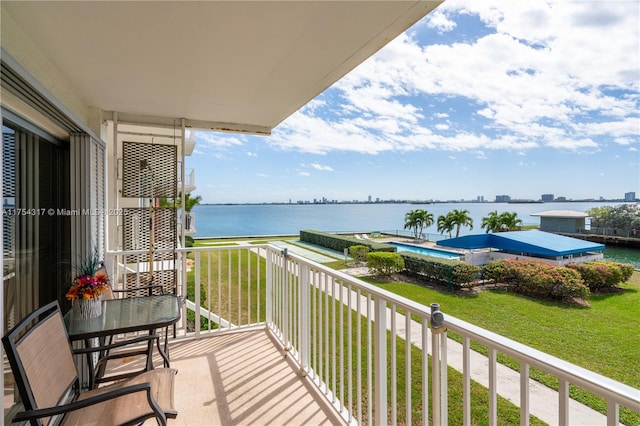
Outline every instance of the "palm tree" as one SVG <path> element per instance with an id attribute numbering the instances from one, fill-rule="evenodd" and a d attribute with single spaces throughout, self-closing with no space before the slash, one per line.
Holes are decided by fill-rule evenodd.
<path id="1" fill-rule="evenodd" d="M 453 219 L 450 212 L 446 215 L 440 215 L 437 220 L 437 230 L 443 235 L 446 231 L 451 239 L 452 236 L 451 233 L 454 227 Z"/>
<path id="2" fill-rule="evenodd" d="M 473 230 L 473 219 L 469 215 L 468 210 L 459 210 L 455 209 L 447 215 L 451 214 L 451 220 L 456 228 L 456 237 L 458 237 L 462 226 L 466 226 Z"/>
<path id="3" fill-rule="evenodd" d="M 414 235 L 414 239 L 417 239 L 418 219 L 416 214 L 416 210 L 411 210 L 405 214 L 405 218 L 404 229 L 410 229 L 413 231 Z"/>
<path id="4" fill-rule="evenodd" d="M 425 210 L 421 210 L 421 218 L 420 235 L 422 235 L 422 231 L 424 228 L 428 228 L 430 226 L 434 223 L 434 218 L 433 214 Z M 428 233 L 427 235 L 427 241 L 428 239 Z"/>
<path id="5" fill-rule="evenodd" d="M 160 207 L 174 207 L 174 200 L 175 202 L 175 207 L 179 209 L 181 208 L 182 200 L 182 195 L 183 194 L 179 193 L 175 200 L 170 198 L 164 198 L 160 199 Z M 185 211 L 190 212 L 194 206 L 199 205 L 202 199 L 200 195 L 193 197 L 188 192 L 185 196 Z"/>
<path id="6" fill-rule="evenodd" d="M 483 217 L 482 220 L 481 228 L 486 230 L 486 233 L 493 232 L 499 232 L 501 225 L 500 217 L 496 210 L 489 213 L 488 217 Z"/>
<path id="7" fill-rule="evenodd" d="M 510 231 L 515 230 L 519 230 L 522 225 L 522 220 L 517 218 L 517 212 L 503 212 L 499 217 L 501 228 L 503 228 Z"/>
<path id="8" fill-rule="evenodd" d="M 191 212 L 192 208 L 201 203 L 202 197 L 198 195 L 198 196 L 193 197 L 188 193 L 186 194 L 185 195 L 185 211 L 187 212 Z"/>
<path id="9" fill-rule="evenodd" d="M 418 239 L 422 234 L 422 230 L 426 227 L 430 226 L 433 222 L 433 214 L 425 210 L 421 209 L 417 209 L 409 211 L 405 215 L 405 220 L 404 229 L 408 228 L 413 230 L 414 235 L 414 239 Z"/>

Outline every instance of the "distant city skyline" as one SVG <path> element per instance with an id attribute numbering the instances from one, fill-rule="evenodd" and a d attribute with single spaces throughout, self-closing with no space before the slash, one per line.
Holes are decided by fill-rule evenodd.
<path id="1" fill-rule="evenodd" d="M 187 167 L 195 168 L 197 191 L 205 203 L 283 202 L 323 197 L 334 200 L 365 200 L 372 194 L 381 199 L 493 199 L 498 195 L 537 200 L 543 193 L 570 199 L 623 199 L 626 192 L 640 193 L 640 11 L 637 1 L 593 2 L 554 1 L 532 2 L 449 0 L 278 126 L 270 137 L 197 131 L 195 153 L 187 159 Z"/>
<path id="2" fill-rule="evenodd" d="M 609 199 L 603 197 L 580 199 L 575 199 L 562 196 L 555 197 L 551 200 L 544 200 L 542 196 L 554 194 L 542 194 L 538 199 L 528 199 L 512 197 L 506 194 L 499 195 L 492 199 L 479 195 L 474 199 L 424 199 L 412 198 L 406 199 L 394 198 L 384 199 L 370 195 L 363 199 L 330 199 L 326 197 L 318 197 L 311 199 L 291 199 L 280 201 L 246 202 L 201 203 L 204 204 L 318 204 L 375 203 L 525 203 L 530 202 L 555 203 L 578 202 L 613 202 L 617 203 L 622 202 L 640 202 L 635 192 L 626 192 L 624 197 Z"/>

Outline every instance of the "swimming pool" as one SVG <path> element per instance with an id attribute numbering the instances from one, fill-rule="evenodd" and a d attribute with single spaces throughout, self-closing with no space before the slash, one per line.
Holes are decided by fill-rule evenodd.
<path id="1" fill-rule="evenodd" d="M 428 248 L 393 242 L 387 244 L 390 244 L 396 246 L 398 252 L 405 251 L 421 254 L 429 256 L 450 259 L 459 259 L 460 255 L 459 254 L 445 251 Z"/>

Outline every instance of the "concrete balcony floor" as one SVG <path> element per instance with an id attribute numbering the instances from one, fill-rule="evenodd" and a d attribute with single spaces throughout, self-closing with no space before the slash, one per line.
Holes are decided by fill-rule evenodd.
<path id="1" fill-rule="evenodd" d="M 330 425 L 344 423 L 323 396 L 319 394 L 307 378 L 300 377 L 296 364 L 284 356 L 281 346 L 265 328 L 234 332 L 204 338 L 177 340 L 170 343 L 171 367 L 178 370 L 175 381 L 175 403 L 179 414 L 177 418 L 168 420 L 170 425 Z M 155 366 L 161 365 L 160 359 L 156 359 Z"/>

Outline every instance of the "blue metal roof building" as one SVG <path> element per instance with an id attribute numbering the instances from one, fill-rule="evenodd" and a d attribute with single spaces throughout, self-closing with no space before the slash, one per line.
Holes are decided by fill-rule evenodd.
<path id="1" fill-rule="evenodd" d="M 437 245 L 468 250 L 488 248 L 494 249 L 509 253 L 556 259 L 566 257 L 571 257 L 595 251 L 601 251 L 605 249 L 605 245 L 536 230 L 529 231 L 519 231 L 470 235 L 439 241 Z"/>

